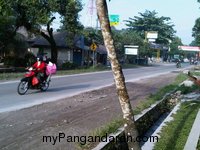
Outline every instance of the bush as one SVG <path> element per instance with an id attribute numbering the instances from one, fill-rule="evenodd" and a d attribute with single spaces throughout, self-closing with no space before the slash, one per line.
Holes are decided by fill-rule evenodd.
<path id="1" fill-rule="evenodd" d="M 192 87 L 188 87 L 184 85 L 182 85 L 177 89 L 180 90 L 182 94 L 187 94 L 192 92 L 196 90 L 200 90 L 200 87 L 197 85 L 193 85 Z"/>
<path id="2" fill-rule="evenodd" d="M 36 58 L 32 53 L 29 52 L 25 54 L 24 58 L 22 58 L 14 56 L 6 56 L 4 59 L 4 65 L 8 67 L 12 66 L 13 67 L 25 67 L 33 65 L 34 62 L 35 64 Z"/>
<path id="3" fill-rule="evenodd" d="M 24 57 L 26 62 L 27 67 L 28 66 L 32 66 L 36 61 L 36 58 L 34 54 L 30 52 L 27 52 Z"/>
<path id="4" fill-rule="evenodd" d="M 4 60 L 4 65 L 10 67 L 10 66 L 15 67 L 26 67 L 26 62 L 24 58 L 21 58 L 13 56 L 6 56 Z"/>
<path id="5" fill-rule="evenodd" d="M 78 67 L 78 65 L 74 63 L 68 62 L 62 64 L 62 69 L 67 70 L 74 69 Z"/>

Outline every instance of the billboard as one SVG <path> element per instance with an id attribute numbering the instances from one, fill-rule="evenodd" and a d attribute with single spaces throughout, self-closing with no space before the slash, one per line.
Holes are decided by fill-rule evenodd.
<path id="1" fill-rule="evenodd" d="M 128 55 L 138 55 L 138 46 L 128 45 L 123 46 L 125 47 L 125 54 Z"/>
<path id="2" fill-rule="evenodd" d="M 200 47 L 196 46 L 178 46 L 179 51 L 180 50 L 187 51 L 196 51 L 200 52 Z"/>
<path id="3" fill-rule="evenodd" d="M 115 26 L 119 24 L 119 15 L 109 15 L 110 26 Z"/>
<path id="4" fill-rule="evenodd" d="M 146 34 L 146 38 L 149 39 L 157 39 L 158 37 L 158 32 L 156 31 L 147 31 Z"/>

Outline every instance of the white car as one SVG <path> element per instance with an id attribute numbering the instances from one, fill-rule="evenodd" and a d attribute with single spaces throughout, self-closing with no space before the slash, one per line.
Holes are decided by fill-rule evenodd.
<path id="1" fill-rule="evenodd" d="M 189 61 L 186 57 L 185 59 L 184 57 L 183 62 L 189 62 Z"/>

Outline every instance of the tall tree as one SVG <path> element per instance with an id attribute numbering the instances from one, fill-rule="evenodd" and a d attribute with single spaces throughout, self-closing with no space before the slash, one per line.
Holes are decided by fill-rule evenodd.
<path id="1" fill-rule="evenodd" d="M 96 4 L 97 12 L 101 27 L 102 33 L 104 40 L 105 45 L 107 49 L 109 59 L 111 63 L 112 70 L 117 91 L 123 114 L 125 131 L 126 135 L 131 136 L 133 137 L 131 138 L 136 138 L 138 135 L 138 133 L 135 125 L 133 112 L 132 109 L 129 98 L 125 83 L 125 79 L 120 65 L 118 60 L 117 57 L 114 45 L 114 42 L 111 34 L 111 30 L 108 17 L 108 12 L 106 0 L 96 0 Z M 141 149 L 138 142 L 130 141 L 130 139 L 129 138 L 128 145 L 130 150 L 134 149 L 135 150 Z"/>
<path id="2" fill-rule="evenodd" d="M 57 52 L 53 52 L 56 50 L 54 44 L 53 34 L 51 35 L 52 30 L 53 30 L 50 26 L 53 20 L 52 20 L 54 13 L 58 13 L 65 19 L 62 19 L 64 24 L 67 24 L 67 29 L 70 30 L 74 29 L 74 31 L 73 32 L 77 31 L 75 29 L 79 29 L 79 26 L 81 29 L 81 26 L 78 21 L 78 13 L 81 9 L 82 11 L 82 6 L 79 0 L 17 0 L 15 1 L 11 0 L 3 1 L 5 0 L 0 0 L 0 14 L 5 17 L 9 16 L 13 16 L 15 19 L 15 29 L 12 35 L 13 36 L 15 36 L 17 29 L 22 26 L 26 27 L 27 30 L 35 34 L 39 34 L 41 35 L 49 41 L 52 49 L 52 53 L 53 51 L 52 58 L 55 62 L 57 60 L 56 55 Z M 48 36 L 44 36 L 44 32 L 40 32 L 43 25 L 47 26 L 47 31 L 49 34 Z M 51 40 L 48 39 L 51 38 Z"/>
<path id="3" fill-rule="evenodd" d="M 129 18 L 129 20 L 126 20 L 126 24 L 128 27 L 128 29 L 133 30 L 137 32 L 141 35 L 142 38 L 145 38 L 145 31 L 158 31 L 158 39 L 155 41 L 158 43 L 164 44 L 168 44 L 168 39 L 172 39 L 176 31 L 173 29 L 174 25 L 170 22 L 171 18 L 169 17 L 159 17 L 157 16 L 157 12 L 153 11 L 149 11 L 147 10 L 143 13 L 139 13 L 140 16 L 134 16 L 134 18 Z"/>
<path id="4" fill-rule="evenodd" d="M 200 43 L 200 18 L 198 18 L 195 20 L 195 24 L 192 29 L 192 35 L 194 38 L 195 42 L 199 47 Z"/>
<path id="5" fill-rule="evenodd" d="M 60 0 L 60 6 L 59 11 L 58 11 L 61 16 L 61 24 L 62 22 L 61 30 L 64 30 L 68 32 L 69 33 L 78 33 L 83 29 L 83 25 L 79 22 L 79 13 L 83 8 L 81 3 L 80 0 Z M 66 5 L 63 5 L 64 4 Z"/>

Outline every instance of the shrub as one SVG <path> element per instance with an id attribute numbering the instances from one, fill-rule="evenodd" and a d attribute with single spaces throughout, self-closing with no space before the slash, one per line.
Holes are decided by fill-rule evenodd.
<path id="1" fill-rule="evenodd" d="M 17 67 L 26 67 L 26 62 L 24 58 L 21 58 L 13 56 L 6 56 L 4 60 L 4 65 L 10 67 L 8 66 Z"/>
<path id="2" fill-rule="evenodd" d="M 62 64 L 62 69 L 67 70 L 74 69 L 78 67 L 78 65 L 74 63 L 68 62 Z"/>
<path id="3" fill-rule="evenodd" d="M 26 62 L 27 67 L 28 66 L 32 66 L 36 61 L 36 58 L 34 54 L 30 52 L 27 52 L 24 57 Z"/>

